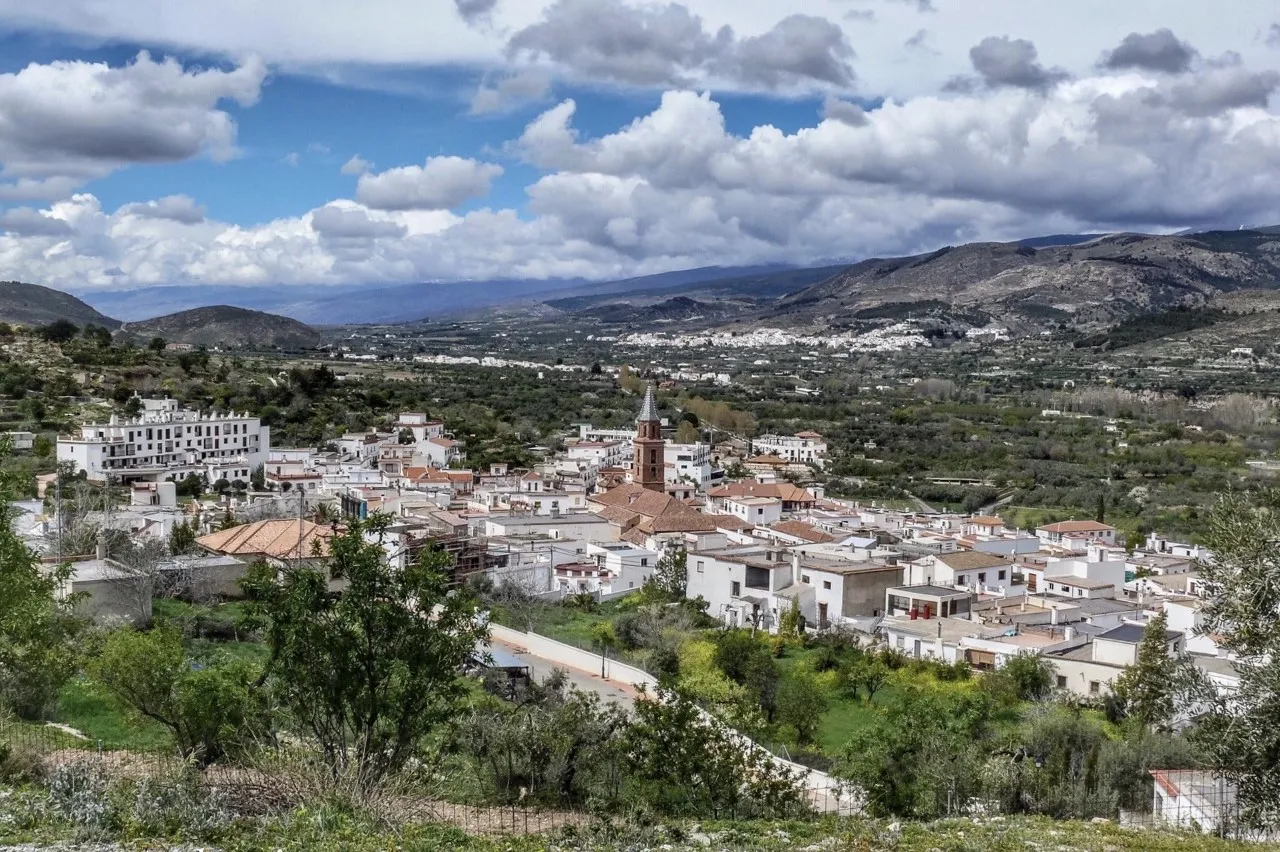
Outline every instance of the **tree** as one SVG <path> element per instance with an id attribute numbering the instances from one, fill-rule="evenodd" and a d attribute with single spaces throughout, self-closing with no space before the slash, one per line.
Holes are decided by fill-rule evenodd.
<path id="1" fill-rule="evenodd" d="M 849 691 L 853 697 L 857 696 L 859 688 L 863 691 L 866 703 L 870 704 L 876 694 L 888 680 L 890 673 L 888 666 L 880 659 L 868 655 L 856 660 L 850 667 L 846 675 Z"/>
<path id="2" fill-rule="evenodd" d="M 659 689 L 654 697 L 642 696 L 636 705 L 634 719 L 625 736 L 626 750 L 644 798 L 659 811 L 720 817 L 793 814 L 803 808 L 803 791 L 798 777 L 762 749 L 704 713 L 691 698 L 681 693 Z"/>
<path id="3" fill-rule="evenodd" d="M 1099 492 L 1098 497 L 1095 519 L 1100 524 L 1105 523 L 1106 515 L 1106 499 L 1105 492 Z"/>
<path id="4" fill-rule="evenodd" d="M 36 333 L 44 340 L 49 343 L 62 344 L 69 342 L 78 334 L 79 328 L 73 323 L 65 319 L 58 319 L 46 325 L 37 328 Z"/>
<path id="5" fill-rule="evenodd" d="M 402 445 L 407 445 L 415 443 L 416 439 L 413 431 L 407 427 L 400 430 L 398 437 L 398 443 Z"/>
<path id="6" fill-rule="evenodd" d="M 1045 698 L 1050 694 L 1055 682 L 1056 670 L 1050 661 L 1038 655 L 1015 655 L 997 670 L 986 675 L 983 680 L 984 688 L 993 695 L 1007 695 L 1009 703 L 1020 701 L 1037 701 Z"/>
<path id="7" fill-rule="evenodd" d="M 601 375 L 602 371 L 601 365 L 599 361 L 595 361 L 591 366 L 590 371 L 591 375 Z"/>
<path id="8" fill-rule="evenodd" d="M 798 671 L 783 679 L 779 691 L 777 703 L 777 720 L 782 724 L 791 726 L 796 732 L 798 745 L 802 747 L 811 743 L 823 715 L 829 708 L 830 702 L 826 691 L 814 675 L 808 672 Z"/>
<path id="9" fill-rule="evenodd" d="M 148 350 L 154 353 L 159 353 L 164 351 L 167 344 L 164 338 L 156 336 L 156 337 L 151 338 L 147 345 Z"/>
<path id="10" fill-rule="evenodd" d="M 173 527 L 169 536 L 169 550 L 174 555 L 182 555 L 190 552 L 196 548 L 197 533 L 198 531 L 194 521 L 188 521 L 184 520 Z"/>
<path id="11" fill-rule="evenodd" d="M 672 601 L 682 600 L 686 597 L 687 581 L 687 550 L 683 548 L 670 549 L 660 558 L 652 576 L 653 584 Z"/>
<path id="12" fill-rule="evenodd" d="M 676 443 L 683 444 L 695 444 L 700 440 L 701 436 L 700 432 L 697 426 L 687 421 L 681 421 L 677 427 L 676 438 Z"/>
<path id="13" fill-rule="evenodd" d="M 125 628 L 110 634 L 99 654 L 89 658 L 87 672 L 136 713 L 169 728 L 182 755 L 204 765 L 236 753 L 263 739 L 270 731 L 266 692 L 256 685 L 261 672 L 253 664 L 232 659 L 192 660 L 186 655 L 180 632 L 167 627 L 141 633 Z"/>
<path id="14" fill-rule="evenodd" d="M 1206 542 L 1215 558 L 1200 565 L 1200 574 L 1211 593 L 1202 603 L 1203 632 L 1214 635 L 1219 645 L 1239 656 L 1234 664 L 1241 684 L 1230 696 L 1211 695 L 1208 716 L 1200 726 L 1199 739 L 1209 752 L 1212 768 L 1238 786 L 1238 798 L 1246 821 L 1266 827 L 1280 826 L 1280 774 L 1276 763 L 1280 750 L 1280 620 L 1276 616 L 1280 606 L 1280 490 L 1269 489 L 1252 495 L 1230 494 L 1223 498 L 1212 514 Z"/>
<path id="15" fill-rule="evenodd" d="M 238 524 L 229 504 L 225 509 L 222 517 L 219 523 L 219 530 L 222 531 L 234 528 Z M 220 480 L 221 483 L 226 480 Z"/>
<path id="16" fill-rule="evenodd" d="M 109 348 L 112 342 L 112 336 L 110 331 L 104 327 L 90 323 L 85 326 L 82 331 L 83 338 L 99 348 Z"/>
<path id="17" fill-rule="evenodd" d="M 1115 691 L 1125 702 L 1128 716 L 1136 719 L 1146 728 L 1158 728 L 1167 725 L 1172 719 L 1177 709 L 1175 703 L 1178 687 L 1178 661 L 1168 653 L 1168 615 L 1163 611 L 1148 622 L 1137 651 L 1136 662 L 1124 670 L 1115 682 Z"/>
<path id="18" fill-rule="evenodd" d="M 265 477 L 265 470 L 264 465 L 260 464 L 251 471 L 250 480 L 250 484 L 252 489 L 256 491 L 262 491 L 266 490 Z"/>
<path id="19" fill-rule="evenodd" d="M 612 623 L 603 620 L 593 625 L 591 632 L 592 644 L 601 650 L 601 677 L 606 679 L 606 662 L 609 651 L 618 646 L 618 638 Z"/>
<path id="20" fill-rule="evenodd" d="M 257 566 L 245 581 L 252 619 L 262 626 L 270 653 L 268 668 L 279 699 L 317 743 L 334 780 L 347 777 L 366 792 L 417 755 L 425 736 L 456 715 L 466 692 L 457 675 L 463 662 L 487 636 L 474 599 L 465 588 L 451 589 L 449 554 L 437 549 L 425 550 L 419 561 L 398 570 L 388 566 L 381 542 L 390 519 L 379 515 L 365 522 L 351 521 L 346 532 L 329 540 L 330 552 L 320 568 L 295 565 L 284 568 Z M 329 591 L 330 577 L 348 584 L 340 595 Z"/>
<path id="21" fill-rule="evenodd" d="M 180 497 L 186 497 L 198 499 L 204 491 L 205 483 L 203 479 L 200 475 L 193 473 L 188 473 L 176 487 L 176 495 Z"/>
<path id="22" fill-rule="evenodd" d="M 4 590 L 0 597 L 0 705 L 6 705 L 24 718 L 40 718 L 55 701 L 59 689 L 75 670 L 77 638 L 84 625 L 75 615 L 76 598 L 57 599 L 57 592 L 69 576 L 69 568 L 64 567 L 48 571 L 42 570 L 37 555 L 13 532 L 11 500 L 17 484 L 13 473 L 0 474 L 0 589 Z M 0 459 L 7 454 L 7 440 L 0 449 Z"/>
<path id="23" fill-rule="evenodd" d="M 839 773 L 855 782 L 866 792 L 868 810 L 875 815 L 899 815 L 924 819 L 935 818 L 948 812 L 948 804 L 968 802 L 979 790 L 977 767 L 991 723 L 991 701 L 984 693 L 972 689 L 938 688 L 903 679 L 875 711 L 869 722 L 855 730 L 844 750 L 838 767 Z"/>
<path id="24" fill-rule="evenodd" d="M 39 458 L 48 458 L 54 455 L 55 446 L 52 440 L 46 435 L 39 435 L 34 438 L 33 445 L 33 454 Z"/>

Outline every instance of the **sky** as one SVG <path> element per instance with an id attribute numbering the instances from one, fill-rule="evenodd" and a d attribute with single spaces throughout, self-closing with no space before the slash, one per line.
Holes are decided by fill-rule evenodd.
<path id="1" fill-rule="evenodd" d="M 50 0 L 0 0 L 0 276 L 79 292 L 187 285 L 308 286 L 530 278 L 613 279 L 683 268 L 771 263 L 816 264 L 933 250 L 943 245 L 1074 232 L 1174 230 L 1280 224 L 1280 8 L 1254 0 L 816 0 L 685 0 L 671 3 L 624 0 Z"/>

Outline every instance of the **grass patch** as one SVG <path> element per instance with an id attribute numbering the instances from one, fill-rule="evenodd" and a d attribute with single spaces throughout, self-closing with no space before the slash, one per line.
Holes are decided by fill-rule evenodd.
<path id="1" fill-rule="evenodd" d="M 168 729 L 151 720 L 137 717 L 86 678 L 80 677 L 67 682 L 59 694 L 58 720 L 82 732 L 96 742 L 101 741 L 104 748 L 143 751 L 167 750 L 173 743 Z"/>

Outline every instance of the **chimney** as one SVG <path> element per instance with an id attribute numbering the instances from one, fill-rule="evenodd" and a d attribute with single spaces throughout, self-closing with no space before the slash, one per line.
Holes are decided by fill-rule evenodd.
<path id="1" fill-rule="evenodd" d="M 1069 625 L 1065 627 L 1064 633 L 1064 637 L 1065 641 L 1073 641 L 1075 637 L 1075 628 Z"/>
<path id="2" fill-rule="evenodd" d="M 797 585 L 800 581 L 801 574 L 800 565 L 800 556 L 798 552 L 792 554 L 792 575 L 793 573 L 792 582 Z"/>
<path id="3" fill-rule="evenodd" d="M 105 531 L 100 529 L 97 536 L 95 551 L 95 558 L 100 561 L 107 559 L 107 547 Z"/>
<path id="4" fill-rule="evenodd" d="M 1059 622 L 1059 611 L 1056 606 L 1051 608 L 1051 625 L 1057 625 Z"/>

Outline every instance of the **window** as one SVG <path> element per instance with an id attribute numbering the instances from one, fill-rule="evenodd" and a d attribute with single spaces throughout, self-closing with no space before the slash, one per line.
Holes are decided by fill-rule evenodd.
<path id="1" fill-rule="evenodd" d="M 1007 574 L 1006 570 L 1000 570 L 998 573 L 998 580 L 1005 580 Z"/>
<path id="2" fill-rule="evenodd" d="M 967 585 L 967 575 L 959 575 L 957 578 L 957 585 Z"/>
<path id="3" fill-rule="evenodd" d="M 823 581 L 823 590 L 831 590 L 832 586 L 831 581 Z"/>
<path id="4" fill-rule="evenodd" d="M 809 575 L 802 574 L 801 579 L 802 583 L 808 584 L 811 582 Z"/>
<path id="5" fill-rule="evenodd" d="M 1089 693 L 1095 695 L 1100 693 L 1100 682 L 1096 681 L 1090 681 L 1089 686 Z"/>
<path id="6" fill-rule="evenodd" d="M 641 568 L 642 567 L 647 567 L 648 565 L 648 561 L 647 557 L 640 559 Z"/>
<path id="7" fill-rule="evenodd" d="M 731 581 L 731 596 L 736 597 L 740 596 L 741 592 L 741 584 L 737 581 Z"/>
<path id="8" fill-rule="evenodd" d="M 705 565 L 704 561 L 698 560 L 696 563 L 696 569 L 698 573 L 704 573 L 704 569 Z"/>
<path id="9" fill-rule="evenodd" d="M 1067 678 L 1059 674 L 1056 679 L 1057 688 L 1061 689 L 1065 689 L 1067 686 Z"/>
<path id="10" fill-rule="evenodd" d="M 981 571 L 978 575 L 978 583 L 982 583 L 986 581 L 986 573 Z"/>

